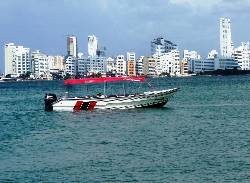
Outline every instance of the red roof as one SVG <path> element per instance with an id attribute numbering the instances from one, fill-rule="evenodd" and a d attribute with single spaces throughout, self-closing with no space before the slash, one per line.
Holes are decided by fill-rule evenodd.
<path id="1" fill-rule="evenodd" d="M 74 79 L 70 79 L 64 80 L 64 84 L 67 85 L 86 84 L 95 83 L 97 83 L 112 82 L 125 81 L 142 82 L 146 79 L 143 77 L 103 77 L 101 78 L 90 78 Z"/>

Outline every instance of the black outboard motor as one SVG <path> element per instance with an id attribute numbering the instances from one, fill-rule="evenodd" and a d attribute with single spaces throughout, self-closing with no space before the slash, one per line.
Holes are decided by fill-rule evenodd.
<path id="1" fill-rule="evenodd" d="M 45 111 L 53 111 L 53 104 L 56 100 L 57 102 L 57 96 L 54 94 L 49 93 L 49 94 L 46 93 L 44 98 L 45 106 Z"/>

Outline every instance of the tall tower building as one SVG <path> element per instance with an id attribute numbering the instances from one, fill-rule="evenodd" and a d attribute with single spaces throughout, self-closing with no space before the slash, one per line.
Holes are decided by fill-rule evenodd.
<path id="1" fill-rule="evenodd" d="M 90 35 L 92 36 L 88 36 L 88 52 L 89 56 L 93 57 L 96 56 L 98 48 L 98 41 L 96 36 L 94 35 Z"/>
<path id="2" fill-rule="evenodd" d="M 228 18 L 220 18 L 220 47 L 221 55 L 222 57 L 231 58 L 232 56 L 233 50 L 233 46 L 231 32 L 231 26 L 230 19 Z"/>
<path id="3" fill-rule="evenodd" d="M 5 59 L 4 66 L 5 64 L 5 69 L 4 71 L 5 75 L 12 74 L 16 74 L 16 68 L 15 57 L 15 53 L 16 45 L 15 47 L 14 43 L 10 43 L 5 45 Z"/>
<path id="4" fill-rule="evenodd" d="M 68 56 L 71 56 L 76 58 L 78 53 L 77 40 L 76 36 L 68 36 L 67 39 L 67 52 Z"/>

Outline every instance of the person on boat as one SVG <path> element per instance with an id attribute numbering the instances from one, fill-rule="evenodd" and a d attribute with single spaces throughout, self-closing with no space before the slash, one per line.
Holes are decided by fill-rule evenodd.
<path id="1" fill-rule="evenodd" d="M 101 98 L 101 99 L 105 98 L 105 95 L 102 95 L 102 93 L 98 93 L 97 96 L 97 98 Z"/>

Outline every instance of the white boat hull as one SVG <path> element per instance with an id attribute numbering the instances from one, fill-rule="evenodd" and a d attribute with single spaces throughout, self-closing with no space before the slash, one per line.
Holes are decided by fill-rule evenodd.
<path id="1" fill-rule="evenodd" d="M 127 109 L 138 108 L 159 107 L 163 107 L 168 101 L 171 96 L 179 89 L 175 88 L 172 88 L 174 89 L 155 91 L 149 92 L 145 92 L 142 94 L 137 95 L 119 96 L 115 97 L 97 98 L 89 98 L 81 97 L 83 98 L 78 97 L 72 98 L 63 98 L 56 101 L 52 104 L 52 108 L 50 108 L 54 111 L 83 111 L 87 110 L 106 109 Z"/>

